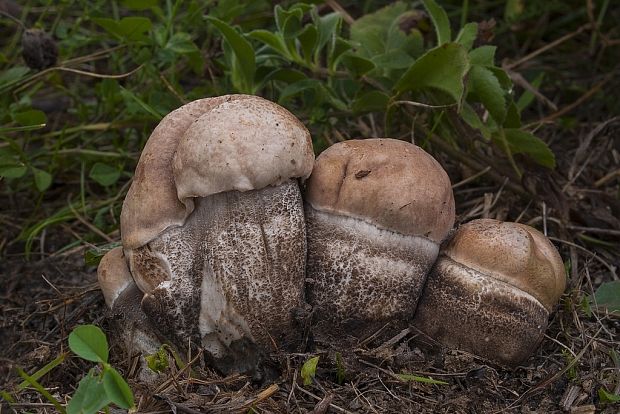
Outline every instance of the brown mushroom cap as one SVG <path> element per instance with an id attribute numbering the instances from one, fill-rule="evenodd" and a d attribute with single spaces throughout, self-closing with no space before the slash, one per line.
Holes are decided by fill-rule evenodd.
<path id="1" fill-rule="evenodd" d="M 105 299 L 107 306 L 111 309 L 119 295 L 134 283 L 133 279 L 125 260 L 122 247 L 116 247 L 106 253 L 100 262 L 97 271 L 99 284 Z"/>
<path id="2" fill-rule="evenodd" d="M 507 283 L 535 297 L 550 312 L 564 291 L 566 282 L 564 266 L 561 257 L 555 248 L 545 236 L 534 228 L 523 224 L 486 219 L 480 219 L 466 223 L 460 227 L 442 252 L 456 262 Z"/>
<path id="3" fill-rule="evenodd" d="M 154 130 L 143 151 L 137 166 L 134 181 L 125 199 L 121 216 L 121 230 L 124 249 L 131 249 L 143 246 L 168 228 L 182 225 L 193 209 L 192 197 L 202 197 L 221 192 L 234 190 L 245 191 L 279 184 L 290 178 L 300 177 L 305 178 L 310 174 L 314 158 L 311 139 L 308 131 L 292 114 L 278 105 L 259 97 L 244 95 L 231 95 L 199 100 L 187 104 L 167 115 Z"/>
<path id="4" fill-rule="evenodd" d="M 384 229 L 412 236 L 424 236 L 438 243 L 444 239 L 454 223 L 455 206 L 450 181 L 446 173 L 438 162 L 421 148 L 404 141 L 375 138 L 376 139 L 351 140 L 335 144 L 323 152 L 317 159 L 307 187 L 306 201 L 316 210 L 357 218 Z"/>

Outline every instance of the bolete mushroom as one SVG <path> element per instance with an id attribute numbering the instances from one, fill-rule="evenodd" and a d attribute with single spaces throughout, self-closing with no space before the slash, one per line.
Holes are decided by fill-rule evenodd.
<path id="1" fill-rule="evenodd" d="M 413 323 L 417 328 L 442 344 L 467 351 L 501 365 L 514 366 L 528 358 L 542 339 L 547 326 L 548 317 L 565 289 L 565 273 L 562 260 L 556 249 L 544 235 L 532 227 L 523 224 L 486 219 L 478 219 L 462 225 L 444 247 L 436 264 L 430 273 L 416 312 Z"/>
<path id="2" fill-rule="evenodd" d="M 263 355 L 275 345 L 286 345 L 296 339 L 292 310 L 304 305 L 304 278 L 306 243 L 302 200 L 297 179 L 309 177 L 314 159 L 310 134 L 300 121 L 284 108 L 257 96 L 233 95 L 199 100 L 187 104 L 167 115 L 154 130 L 140 157 L 133 182 L 125 199 L 121 215 L 121 233 L 124 252 L 133 279 L 144 295 L 140 307 L 166 339 L 185 349 L 190 342 L 203 348 L 211 363 L 222 372 L 253 372 Z"/>
<path id="3" fill-rule="evenodd" d="M 325 150 L 317 159 L 311 176 L 308 180 L 305 195 L 305 205 L 308 243 L 307 284 L 308 299 L 319 322 L 315 332 L 329 334 L 338 325 L 343 332 L 359 337 L 388 322 L 401 327 L 407 323 L 412 316 L 427 274 L 437 257 L 441 241 L 446 237 L 454 222 L 454 200 L 449 178 L 439 163 L 427 153 L 413 144 L 393 139 L 363 139 L 338 143 Z"/>

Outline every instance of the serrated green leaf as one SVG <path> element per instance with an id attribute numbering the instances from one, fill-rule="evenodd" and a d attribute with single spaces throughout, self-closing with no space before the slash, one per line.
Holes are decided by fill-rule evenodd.
<path id="1" fill-rule="evenodd" d="M 301 369 L 301 376 L 303 380 L 303 386 L 307 386 L 312 384 L 312 381 L 316 374 L 317 367 L 320 357 L 316 356 L 309 359 L 304 363 Z"/>
<path id="2" fill-rule="evenodd" d="M 460 102 L 464 91 L 463 79 L 469 68 L 469 61 L 466 50 L 459 44 L 455 43 L 448 43 L 433 49 L 429 51 L 417 60 L 405 73 L 396 84 L 396 89 L 400 92 L 430 88 L 441 90 L 453 98 L 456 103 Z"/>
<path id="3" fill-rule="evenodd" d="M 23 126 L 40 125 L 47 123 L 47 118 L 44 112 L 39 110 L 31 109 L 25 111 L 19 112 L 12 115 L 13 120 L 19 124 Z"/>
<path id="4" fill-rule="evenodd" d="M 67 414 L 94 414 L 109 405 L 111 402 L 106 393 L 103 384 L 98 377 L 96 377 L 93 369 L 91 369 L 87 375 L 79 382 L 77 390 L 67 405 Z"/>
<path id="5" fill-rule="evenodd" d="M 404 374 L 395 374 L 402 380 L 408 382 L 408 381 L 412 381 L 429 384 L 442 385 L 448 385 L 449 383 L 444 381 L 438 380 L 428 377 L 426 377 L 402 373 Z"/>
<path id="6" fill-rule="evenodd" d="M 251 93 L 253 90 L 254 77 L 256 69 L 255 53 L 250 43 L 240 34 L 236 30 L 226 23 L 214 17 L 208 16 L 205 18 L 218 29 L 234 53 L 233 68 L 232 67 L 233 74 L 240 78 L 241 84 L 237 86 L 241 91 Z"/>
<path id="7" fill-rule="evenodd" d="M 373 90 L 364 93 L 357 97 L 353 102 L 351 106 L 352 110 L 357 113 L 361 113 L 377 111 L 385 111 L 387 107 L 390 97 L 386 94 L 380 91 Z"/>
<path id="8" fill-rule="evenodd" d="M 48 189 L 52 182 L 52 175 L 45 171 L 37 168 L 33 168 L 34 181 L 36 187 L 39 192 L 43 192 Z"/>
<path id="9" fill-rule="evenodd" d="M 594 298 L 598 307 L 603 309 L 607 309 L 609 312 L 620 313 L 620 281 L 612 281 L 601 284 L 594 294 Z"/>
<path id="10" fill-rule="evenodd" d="M 526 154 L 539 164 L 551 169 L 555 168 L 556 163 L 554 154 L 544 142 L 529 132 L 518 129 L 506 128 L 504 131 L 510 149 L 513 154 Z"/>
<path id="11" fill-rule="evenodd" d="M 495 75 L 488 69 L 479 65 L 473 65 L 470 70 L 468 76 L 468 93 L 474 95 L 475 99 L 481 102 L 494 119 L 498 125 L 503 124 L 506 114 L 506 102 L 504 96 L 504 91 Z"/>
<path id="12" fill-rule="evenodd" d="M 451 32 L 450 23 L 447 14 L 444 9 L 440 6 L 433 0 L 422 0 L 423 3 L 429 14 L 434 25 L 437 37 L 438 45 L 442 45 L 451 41 Z"/>
<path id="13" fill-rule="evenodd" d="M 465 25 L 461 30 L 454 41 L 464 46 L 463 47 L 468 51 L 472 48 L 477 36 L 478 28 L 478 24 L 471 22 Z"/>
<path id="14" fill-rule="evenodd" d="M 80 325 L 73 330 L 69 336 L 69 347 L 74 353 L 84 359 L 95 362 L 108 362 L 109 350 L 107 339 L 105 335 L 101 329 L 94 325 Z"/>
<path id="15" fill-rule="evenodd" d="M 472 50 L 469 53 L 469 58 L 472 65 L 476 64 L 484 66 L 494 66 L 494 58 L 497 47 L 489 45 L 485 45 Z"/>
<path id="16" fill-rule="evenodd" d="M 118 169 L 107 164 L 99 162 L 96 162 L 92 167 L 88 176 L 99 184 L 103 186 L 108 186 L 112 185 L 116 183 L 120 177 L 121 173 Z"/>
<path id="17" fill-rule="evenodd" d="M 134 399 L 133 394 L 128 384 L 116 369 L 111 367 L 107 367 L 104 372 L 103 377 L 103 383 L 106 395 L 110 400 L 113 403 L 122 408 L 128 409 L 134 406 Z"/>

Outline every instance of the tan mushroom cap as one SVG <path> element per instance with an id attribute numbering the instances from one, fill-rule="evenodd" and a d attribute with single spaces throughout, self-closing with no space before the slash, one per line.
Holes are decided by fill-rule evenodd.
<path id="1" fill-rule="evenodd" d="M 193 202 L 187 197 L 206 196 L 219 192 L 234 190 L 245 191 L 277 184 L 293 177 L 306 177 L 310 174 L 314 157 L 309 132 L 291 113 L 276 104 L 256 96 L 242 95 L 229 95 L 190 102 L 167 115 L 154 130 L 145 146 L 137 166 L 133 182 L 125 199 L 121 215 L 121 229 L 123 245 L 127 250 L 145 245 L 168 228 L 183 225 L 187 217 L 193 211 Z"/>
<path id="2" fill-rule="evenodd" d="M 550 241 L 541 233 L 532 227 L 518 223 L 505 222 L 489 219 L 480 219 L 466 223 L 458 229 L 442 252 L 451 259 L 468 267 L 512 285 L 533 296 L 550 312 L 563 293 L 566 283 L 564 266 L 560 255 Z"/>
<path id="3" fill-rule="evenodd" d="M 420 148 L 408 142 L 386 138 L 375 138 L 360 140 L 351 140 L 335 144 L 326 150 L 317 158 L 312 174 L 307 183 L 306 201 L 316 210 L 357 218 L 384 229 L 411 236 L 424 236 L 438 243 L 444 239 L 454 223 L 455 211 L 454 199 L 449 178 L 439 163 L 431 156 Z"/>
<path id="4" fill-rule="evenodd" d="M 116 247 L 106 253 L 101 260 L 97 269 L 98 281 L 107 305 L 111 310 L 115 301 L 122 292 L 135 282 L 134 281 L 125 260 L 122 247 Z"/>

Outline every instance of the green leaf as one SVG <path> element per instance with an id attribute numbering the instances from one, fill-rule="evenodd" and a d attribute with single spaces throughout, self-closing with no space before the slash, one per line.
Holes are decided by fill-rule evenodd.
<path id="1" fill-rule="evenodd" d="M 534 101 L 535 97 L 534 93 L 528 90 L 525 90 L 516 103 L 517 108 L 522 111 L 530 105 Z M 540 86 L 545 76 L 545 72 L 540 72 L 536 77 L 530 84 L 537 90 Z"/>
<path id="2" fill-rule="evenodd" d="M 30 72 L 30 68 L 23 66 L 15 66 L 1 73 L 0 74 L 0 88 L 2 88 L 18 82 L 20 80 L 27 74 Z"/>
<path id="3" fill-rule="evenodd" d="M 150 31 L 152 27 L 152 23 L 151 20 L 145 17 L 137 17 L 133 16 L 131 17 L 125 17 L 120 20 L 116 20 L 108 18 L 93 18 L 92 20 L 111 34 L 122 40 L 131 41 L 146 40 L 146 33 Z"/>
<path id="4" fill-rule="evenodd" d="M 317 23 L 318 33 L 319 36 L 315 52 L 317 55 L 324 48 L 327 43 L 333 36 L 337 35 L 340 29 L 342 19 L 339 13 L 329 13 L 319 18 Z"/>
<path id="5" fill-rule="evenodd" d="M 335 356 L 336 362 L 336 377 L 337 383 L 341 385 L 343 384 L 346 377 L 346 374 L 344 362 L 342 356 L 338 351 Z"/>
<path id="6" fill-rule="evenodd" d="M 298 39 L 302 50 L 303 56 L 307 63 L 311 62 L 313 53 L 315 49 L 318 39 L 318 32 L 317 28 L 313 25 L 307 25 L 305 29 L 299 34 Z"/>
<path id="7" fill-rule="evenodd" d="M 21 163 L 13 162 L 15 163 L 0 164 L 0 177 L 9 178 L 20 178 L 24 176 L 28 171 L 28 167 Z"/>
<path id="8" fill-rule="evenodd" d="M 290 98 L 304 91 L 309 90 L 317 90 L 322 87 L 322 83 L 315 79 L 303 79 L 303 80 L 293 83 L 287 86 L 280 94 L 278 102 L 281 104 Z"/>
<path id="9" fill-rule="evenodd" d="M 466 102 L 464 102 L 461 107 L 459 114 L 466 123 L 473 128 L 480 130 L 480 131 L 485 139 L 490 140 L 492 135 L 491 130 L 480 118 L 473 108 Z"/>
<path id="10" fill-rule="evenodd" d="M 510 98 L 503 126 L 506 128 L 521 128 L 521 115 L 519 110 L 514 101 Z"/>
<path id="11" fill-rule="evenodd" d="M 94 325 L 80 325 L 73 330 L 69 336 L 69 347 L 74 353 L 84 359 L 95 362 L 107 362 L 109 353 L 107 338 L 101 329 Z"/>
<path id="12" fill-rule="evenodd" d="M 115 184 L 121 176 L 121 173 L 118 169 L 106 164 L 100 162 L 96 162 L 92 167 L 88 176 L 99 184 L 103 186 L 109 186 Z"/>
<path id="13" fill-rule="evenodd" d="M 159 6 L 159 0 L 123 0 L 122 3 L 123 6 L 131 10 L 145 10 Z"/>
<path id="14" fill-rule="evenodd" d="M 620 402 L 620 395 L 608 392 L 603 388 L 601 386 L 598 391 L 598 395 L 601 402 L 606 403 L 615 403 Z"/>
<path id="15" fill-rule="evenodd" d="M 104 245 L 90 248 L 86 250 L 84 254 L 85 264 L 88 266 L 97 266 L 103 257 L 111 250 L 117 247 L 122 246 L 122 242 L 112 242 Z"/>
<path id="16" fill-rule="evenodd" d="M 280 54 L 288 59 L 292 59 L 283 38 L 277 34 L 271 32 L 267 30 L 255 30 L 249 33 L 248 36 L 261 42 L 265 44 L 273 49 Z"/>
<path id="17" fill-rule="evenodd" d="M 309 359 L 304 363 L 301 369 L 301 376 L 303 380 L 303 385 L 308 386 L 312 384 L 312 380 L 315 376 L 318 363 L 320 357 L 316 356 Z"/>
<path id="18" fill-rule="evenodd" d="M 473 66 L 475 64 L 485 66 L 494 66 L 494 58 L 497 47 L 495 46 L 485 45 L 469 51 L 469 55 L 470 61 Z"/>
<path id="19" fill-rule="evenodd" d="M 52 175 L 45 171 L 37 168 L 33 168 L 34 180 L 36 188 L 39 192 L 43 192 L 48 189 L 52 182 Z"/>
<path id="20" fill-rule="evenodd" d="M 254 51 L 250 43 L 240 34 L 228 24 L 214 17 L 207 16 L 207 20 L 217 28 L 223 36 L 225 40 L 231 48 L 235 57 L 232 70 L 241 80 L 241 85 L 238 85 L 241 90 L 248 93 L 252 92 L 255 72 L 256 68 L 255 55 Z"/>
<path id="21" fill-rule="evenodd" d="M 199 51 L 199 50 L 192 40 L 191 35 L 187 33 L 183 32 L 177 32 L 169 39 L 164 49 L 172 50 L 171 51 L 178 54 L 187 54 Z"/>
<path id="22" fill-rule="evenodd" d="M 369 72 L 375 68 L 375 64 L 370 60 L 350 53 L 346 53 L 348 54 L 343 55 L 341 60 L 345 67 L 356 77 L 361 76 Z"/>
<path id="23" fill-rule="evenodd" d="M 507 0 L 506 3 L 504 13 L 504 19 L 510 23 L 518 20 L 519 17 L 524 13 L 525 7 L 524 0 Z"/>
<path id="24" fill-rule="evenodd" d="M 48 390 L 43 387 L 39 382 L 30 376 L 24 371 L 21 368 L 17 367 L 18 374 L 35 389 L 44 397 L 51 403 L 53 404 L 58 411 L 62 414 L 66 414 L 65 408 L 50 394 Z"/>
<path id="25" fill-rule="evenodd" d="M 594 298 L 598 307 L 601 308 L 606 309 L 610 312 L 615 313 L 620 313 L 620 281 L 612 281 L 601 284 L 594 294 Z"/>
<path id="26" fill-rule="evenodd" d="M 102 383 L 98 377 L 96 377 L 93 369 L 91 369 L 87 375 L 79 382 L 78 387 L 74 395 L 69 402 L 67 406 L 67 414 L 94 414 L 109 405 L 111 401 L 106 392 Z"/>
<path id="27" fill-rule="evenodd" d="M 448 385 L 449 383 L 444 381 L 432 379 L 433 378 L 402 373 L 404 374 L 396 374 L 400 379 L 406 382 L 411 381 L 412 381 L 429 384 L 444 385 Z"/>
<path id="28" fill-rule="evenodd" d="M 416 61 L 409 54 L 402 50 L 392 50 L 380 55 L 373 56 L 372 60 L 377 67 L 384 69 L 405 69 L 410 67 Z"/>
<path id="29" fill-rule="evenodd" d="M 364 15 L 355 21 L 350 28 L 350 39 L 354 42 L 359 44 L 361 49 L 365 52 L 364 56 L 369 58 L 386 52 L 386 46 L 388 38 L 388 32 L 393 24 L 407 9 L 407 5 L 399 1 L 380 9 L 376 12 Z"/>
<path id="30" fill-rule="evenodd" d="M 19 112 L 12 115 L 13 120 L 19 124 L 23 126 L 39 125 L 43 125 L 47 123 L 47 118 L 44 112 L 39 110 L 31 109 L 25 111 Z"/>
<path id="31" fill-rule="evenodd" d="M 442 45 L 451 41 L 451 34 L 450 23 L 447 14 L 444 9 L 440 6 L 433 0 L 422 0 L 425 7 L 429 13 L 433 22 L 435 29 L 437 35 L 438 45 Z"/>
<path id="32" fill-rule="evenodd" d="M 150 355 L 144 356 L 147 363 L 148 368 L 152 370 L 153 372 L 160 373 L 167 369 L 169 365 L 168 357 L 164 345 L 155 353 Z"/>
<path id="33" fill-rule="evenodd" d="M 387 107 L 390 97 L 386 94 L 380 91 L 376 90 L 372 90 L 364 93 L 357 97 L 352 103 L 351 108 L 355 113 L 361 113 L 377 111 L 385 111 Z"/>
<path id="34" fill-rule="evenodd" d="M 464 46 L 463 47 L 468 51 L 472 48 L 477 36 L 478 28 L 478 24 L 471 22 L 465 25 L 461 30 L 454 41 Z"/>
<path id="35" fill-rule="evenodd" d="M 31 376 L 30 374 L 30 379 L 37 381 L 42 377 L 64 362 L 68 353 L 64 352 L 59 355 L 53 360 L 35 372 Z M 17 390 L 21 391 L 28 387 L 29 383 L 26 379 L 18 385 Z"/>
<path id="36" fill-rule="evenodd" d="M 429 51 L 421 57 L 405 72 L 396 85 L 397 91 L 402 92 L 409 90 L 416 90 L 428 88 L 432 88 L 440 90 L 446 93 L 453 98 L 456 103 L 460 102 L 464 91 L 463 79 L 469 68 L 469 62 L 466 50 L 460 44 L 454 43 L 448 43 L 433 49 Z"/>
<path id="37" fill-rule="evenodd" d="M 151 106 L 145 102 L 135 94 L 131 91 L 123 87 L 120 87 L 120 94 L 123 98 L 125 102 L 128 106 L 133 104 L 145 112 L 153 116 L 157 120 L 161 120 L 164 115 L 156 110 Z"/>
<path id="38" fill-rule="evenodd" d="M 480 101 L 499 125 L 503 124 L 506 114 L 506 102 L 504 96 L 504 91 L 495 75 L 488 69 L 479 65 L 473 65 L 470 70 L 468 76 L 468 93 L 473 94 L 476 99 Z"/>
<path id="39" fill-rule="evenodd" d="M 513 154 L 526 154 L 529 156 L 539 164 L 551 169 L 555 168 L 556 163 L 554 154 L 544 142 L 532 134 L 518 129 L 506 128 L 505 130 L 505 136 L 509 145 L 509 148 Z"/>
<path id="40" fill-rule="evenodd" d="M 134 399 L 133 394 L 129 386 L 122 376 L 113 367 L 107 367 L 104 372 L 103 377 L 103 384 L 106 393 L 111 402 L 122 408 L 128 409 L 134 406 Z"/>

